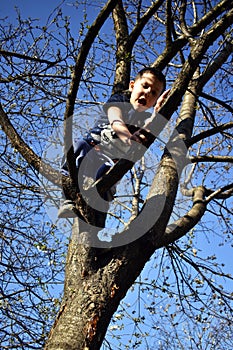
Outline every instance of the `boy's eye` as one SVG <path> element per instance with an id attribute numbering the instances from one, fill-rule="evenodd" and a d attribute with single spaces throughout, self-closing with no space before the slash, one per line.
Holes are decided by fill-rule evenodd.
<path id="1" fill-rule="evenodd" d="M 151 85 L 145 84 L 142 85 L 144 89 L 148 89 L 150 86 Z"/>
<path id="2" fill-rule="evenodd" d="M 146 84 L 142 84 L 142 87 L 145 89 L 147 89 L 151 86 L 149 85 L 145 83 Z M 156 96 L 157 92 L 155 90 L 151 90 L 152 95 L 155 96 Z"/>

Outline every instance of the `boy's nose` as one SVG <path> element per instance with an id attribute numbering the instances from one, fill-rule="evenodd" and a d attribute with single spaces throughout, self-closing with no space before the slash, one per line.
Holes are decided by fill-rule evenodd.
<path id="1" fill-rule="evenodd" d="M 148 96 L 151 92 L 151 87 L 148 87 L 145 91 L 145 95 Z"/>

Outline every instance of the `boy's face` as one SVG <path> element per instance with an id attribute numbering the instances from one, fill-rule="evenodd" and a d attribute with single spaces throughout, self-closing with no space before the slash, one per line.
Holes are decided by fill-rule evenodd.
<path id="1" fill-rule="evenodd" d="M 130 102 L 133 106 L 136 111 L 141 112 L 142 112 L 154 106 L 163 89 L 163 83 L 158 80 L 159 79 L 149 72 L 145 72 L 142 77 L 134 81 L 131 81 L 129 85 L 129 90 L 131 91 L 131 95 Z"/>

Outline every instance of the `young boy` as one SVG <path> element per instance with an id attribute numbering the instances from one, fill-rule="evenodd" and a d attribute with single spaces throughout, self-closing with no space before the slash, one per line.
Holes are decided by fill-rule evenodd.
<path id="1" fill-rule="evenodd" d="M 166 85 L 166 80 L 163 74 L 158 70 L 152 67 L 148 67 L 141 70 L 137 75 L 135 79 L 130 82 L 128 91 L 112 95 L 103 108 L 104 113 L 99 119 L 95 126 L 88 132 L 82 140 L 74 140 L 74 153 L 76 161 L 77 174 L 84 159 L 90 158 L 89 163 L 94 164 L 88 167 L 87 172 L 92 170 L 91 178 L 98 179 L 114 164 L 114 161 L 120 158 L 124 158 L 124 155 L 129 155 L 134 142 L 142 143 L 147 140 L 143 130 L 150 131 L 149 126 L 151 118 L 151 113 L 145 111 L 154 106 L 154 113 L 158 111 L 168 94 L 169 90 L 165 91 Z M 58 218 L 76 217 L 73 211 L 75 204 L 71 199 L 67 198 L 63 203 L 58 212 Z M 62 166 L 62 170 L 63 175 L 68 175 L 68 169 L 66 163 Z M 107 200 L 112 200 L 111 191 L 107 192 L 104 198 Z M 83 176 L 89 176 L 83 173 Z"/>

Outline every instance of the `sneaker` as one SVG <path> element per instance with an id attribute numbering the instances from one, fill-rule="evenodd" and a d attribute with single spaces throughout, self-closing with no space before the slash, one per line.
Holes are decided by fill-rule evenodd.
<path id="1" fill-rule="evenodd" d="M 73 201 L 69 200 L 62 200 L 61 203 L 60 207 L 58 211 L 58 218 L 73 218 L 77 217 L 74 210 L 75 210 L 75 203 Z"/>

